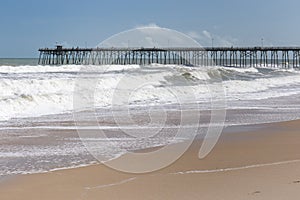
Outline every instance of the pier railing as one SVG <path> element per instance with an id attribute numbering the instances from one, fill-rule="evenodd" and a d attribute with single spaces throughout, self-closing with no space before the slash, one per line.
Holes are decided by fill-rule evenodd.
<path id="1" fill-rule="evenodd" d="M 49 49 L 50 48 L 39 49 L 40 54 L 39 61 L 39 65 L 108 65 L 112 64 L 123 65 L 143 65 L 155 63 L 162 64 L 172 64 L 196 66 L 223 66 L 246 67 L 269 67 L 292 68 L 300 68 L 300 47 L 217 47 L 195 48 L 62 48 L 61 46 L 57 46 L 57 48 Z"/>

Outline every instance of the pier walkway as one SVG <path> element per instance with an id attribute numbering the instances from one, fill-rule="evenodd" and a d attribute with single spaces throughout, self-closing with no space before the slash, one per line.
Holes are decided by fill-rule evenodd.
<path id="1" fill-rule="evenodd" d="M 49 48 L 39 49 L 40 54 L 39 59 L 39 65 L 107 65 L 111 64 L 124 65 L 143 65 L 155 63 L 162 64 L 173 64 L 193 66 L 223 66 L 246 67 L 269 67 L 292 68 L 300 68 L 300 47 L 217 47 L 195 48 L 64 48 L 61 46 L 57 46 L 56 48 L 50 49 Z"/>

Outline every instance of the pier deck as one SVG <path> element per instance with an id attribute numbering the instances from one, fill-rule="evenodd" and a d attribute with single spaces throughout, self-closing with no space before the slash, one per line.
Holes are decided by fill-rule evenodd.
<path id="1" fill-rule="evenodd" d="M 216 47 L 194 48 L 64 48 L 61 46 L 57 46 L 56 48 L 50 49 L 49 48 L 39 49 L 40 54 L 39 61 L 39 65 L 107 65 L 111 64 L 126 65 L 143 65 L 155 63 L 162 64 L 173 64 L 195 66 L 223 66 L 246 67 L 268 67 L 291 68 L 300 68 L 300 47 Z"/>

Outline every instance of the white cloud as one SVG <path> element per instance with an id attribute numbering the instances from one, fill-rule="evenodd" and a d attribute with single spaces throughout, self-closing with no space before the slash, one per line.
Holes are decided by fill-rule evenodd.
<path id="1" fill-rule="evenodd" d="M 202 39 L 202 36 L 198 33 L 194 31 L 191 31 L 187 33 L 188 36 L 194 39 L 198 40 Z"/>
<path id="2" fill-rule="evenodd" d="M 200 33 L 199 33 L 195 31 L 190 31 L 186 34 L 200 43 L 200 45 L 210 47 L 208 46 L 212 46 L 212 41 L 214 46 L 220 46 L 225 47 L 232 46 L 236 46 L 238 42 L 238 39 L 232 38 L 234 37 L 215 35 L 217 34 L 213 34 L 206 30 L 204 30 Z"/>
<path id="3" fill-rule="evenodd" d="M 128 30 L 130 31 L 125 31 L 115 35 L 107 40 L 98 45 L 102 47 L 128 47 L 139 48 L 141 47 L 148 48 L 159 47 L 157 48 L 174 47 L 199 47 L 198 43 L 194 40 L 192 40 L 188 37 L 182 33 L 165 28 L 161 28 L 154 24 L 150 24 L 146 26 L 138 26 L 144 28 L 139 28 Z"/>
<path id="4" fill-rule="evenodd" d="M 205 30 L 201 32 L 203 33 L 202 34 L 207 38 L 212 39 L 212 37 L 211 33 Z"/>
<path id="5" fill-rule="evenodd" d="M 160 26 L 159 26 L 155 23 L 149 23 L 151 24 L 142 25 L 138 25 L 134 28 L 160 28 Z"/>

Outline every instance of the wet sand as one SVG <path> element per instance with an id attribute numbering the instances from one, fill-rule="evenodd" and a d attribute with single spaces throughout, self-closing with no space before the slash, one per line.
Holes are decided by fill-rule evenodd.
<path id="1" fill-rule="evenodd" d="M 275 200 L 284 199 L 295 200 L 300 198 L 300 120 L 294 121 L 246 127 L 226 128 L 215 148 L 205 159 L 199 160 L 197 156 L 201 143 L 201 139 L 196 140 L 188 151 L 172 165 L 159 171 L 142 175 L 124 173 L 113 170 L 101 164 L 85 167 L 38 174 L 16 176 L 3 180 L 0 184 L 0 200 L 24 199 L 28 200 L 43 199 L 48 200 L 110 199 L 180 199 L 229 200 L 260 199 Z"/>

